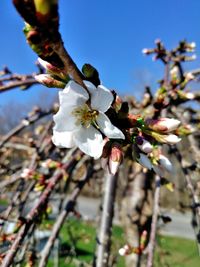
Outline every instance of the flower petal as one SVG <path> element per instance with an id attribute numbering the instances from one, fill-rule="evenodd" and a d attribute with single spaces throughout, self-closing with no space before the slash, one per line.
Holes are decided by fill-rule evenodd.
<path id="1" fill-rule="evenodd" d="M 76 124 L 76 120 L 75 116 L 72 115 L 72 111 L 76 108 L 71 106 L 67 106 L 65 107 L 61 106 L 59 110 L 53 117 L 53 119 L 55 123 L 54 129 L 57 131 L 61 132 L 66 131 L 72 131 L 78 128 L 78 127 Z"/>
<path id="2" fill-rule="evenodd" d="M 64 148 L 71 148 L 76 145 L 75 144 L 73 138 L 74 133 L 72 132 L 59 132 L 54 129 L 53 128 L 53 132 L 52 141 L 56 146 Z"/>
<path id="3" fill-rule="evenodd" d="M 138 163 L 139 163 L 146 168 L 150 170 L 151 170 L 152 166 L 151 162 L 147 156 L 145 154 L 141 153 L 139 154 L 139 158 L 137 159 Z"/>
<path id="4" fill-rule="evenodd" d="M 83 81 L 87 88 L 91 94 L 92 96 L 93 94 L 97 89 L 94 84 L 93 84 L 90 82 L 86 80 Z"/>
<path id="5" fill-rule="evenodd" d="M 103 85 L 99 85 L 95 91 L 94 89 L 94 91 L 91 98 L 91 106 L 92 108 L 102 112 L 106 112 L 108 110 L 112 103 L 114 98 L 113 95 L 110 90 L 109 90 L 105 87 Z"/>
<path id="6" fill-rule="evenodd" d="M 63 131 L 72 131 L 77 128 L 76 122 L 76 118 L 71 114 L 76 107 L 84 105 L 86 101 L 87 101 L 89 97 L 86 91 L 79 85 L 73 81 L 70 81 L 62 92 L 59 92 L 59 97 L 60 107 L 58 112 L 53 117 L 53 118 L 55 122 L 55 130 L 62 132 Z"/>
<path id="7" fill-rule="evenodd" d="M 87 91 L 77 83 L 73 81 L 69 81 L 66 86 L 64 90 L 59 93 L 64 94 L 68 96 L 71 100 L 71 101 L 75 101 L 73 103 L 71 102 L 73 104 L 77 104 L 76 100 L 80 97 L 82 97 L 86 99 L 87 101 L 89 98 Z M 69 101 L 68 105 L 70 103 Z"/>
<path id="8" fill-rule="evenodd" d="M 101 133 L 92 126 L 91 126 L 88 128 L 81 127 L 81 129 L 74 134 L 74 140 L 77 146 L 86 154 L 97 159 L 98 158 L 102 155 L 103 147 L 103 139 Z"/>
<path id="9" fill-rule="evenodd" d="M 169 172 L 173 172 L 173 166 L 171 162 L 168 158 L 163 155 L 160 155 L 159 157 L 159 161 L 160 165 L 164 168 Z"/>
<path id="10" fill-rule="evenodd" d="M 121 130 L 120 130 L 112 124 L 107 116 L 101 112 L 99 112 L 99 114 L 96 120 L 98 125 L 100 129 L 107 137 L 115 139 L 125 139 L 125 137 Z"/>

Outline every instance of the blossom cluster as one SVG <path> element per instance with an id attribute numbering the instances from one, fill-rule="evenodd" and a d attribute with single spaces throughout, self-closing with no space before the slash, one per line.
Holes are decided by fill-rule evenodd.
<path id="1" fill-rule="evenodd" d="M 40 64 L 47 70 L 48 74 L 41 74 L 35 77 L 37 80 L 48 86 L 55 86 L 56 81 L 52 83 L 52 80 L 57 79 L 63 84 L 57 87 L 64 87 L 64 90 L 59 92 L 59 110 L 53 117 L 55 124 L 53 130 L 53 135 L 52 140 L 55 145 L 62 148 L 71 148 L 75 146 L 88 155 L 96 159 L 101 158 L 103 168 L 107 167 L 112 174 L 116 173 L 126 151 L 126 146 L 131 146 L 133 159 L 146 168 L 151 169 L 160 174 L 165 170 L 172 171 L 172 164 L 160 151 L 157 146 L 159 143 L 176 144 L 181 140 L 177 135 L 173 133 L 179 126 L 180 122 L 172 118 L 162 118 L 158 119 L 144 118 L 141 116 L 129 114 L 128 108 L 125 113 L 123 103 L 118 96 L 101 84 L 96 86 L 88 80 L 84 80 L 84 86 L 80 85 L 73 80 L 67 80 L 64 84 L 64 74 L 47 62 L 40 59 Z"/>

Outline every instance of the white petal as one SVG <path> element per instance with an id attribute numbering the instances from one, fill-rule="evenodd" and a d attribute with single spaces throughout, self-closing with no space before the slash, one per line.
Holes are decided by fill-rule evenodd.
<path id="1" fill-rule="evenodd" d="M 81 129 L 75 133 L 74 138 L 74 140 L 77 146 L 86 154 L 97 159 L 98 158 L 102 155 L 103 147 L 103 139 L 101 133 L 92 126 L 91 126 L 88 128 L 81 127 Z"/>
<path id="2" fill-rule="evenodd" d="M 125 139 L 125 137 L 121 130 L 120 130 L 112 124 L 107 116 L 101 112 L 99 112 L 98 118 L 96 120 L 98 125 L 100 129 L 107 137 L 115 139 Z"/>
<path id="3" fill-rule="evenodd" d="M 159 161 L 160 165 L 164 168 L 169 172 L 172 172 L 173 171 L 173 167 L 172 164 L 168 158 L 163 155 L 160 155 L 159 157 Z"/>
<path id="4" fill-rule="evenodd" d="M 152 167 L 155 173 L 161 177 L 163 177 L 164 171 L 162 167 L 158 165 L 153 165 Z"/>
<path id="5" fill-rule="evenodd" d="M 147 156 L 145 154 L 141 153 L 140 154 L 140 158 L 137 159 L 140 164 L 146 168 L 150 170 L 151 170 L 152 166 L 151 162 Z"/>
<path id="6" fill-rule="evenodd" d="M 72 115 L 72 111 L 77 107 L 71 106 L 67 106 L 65 107 L 61 106 L 59 110 L 53 117 L 53 119 L 55 123 L 54 129 L 57 131 L 61 132 L 66 131 L 72 131 L 78 128 L 78 127 L 76 124 L 76 120 L 77 120 L 73 114 Z"/>
<path id="7" fill-rule="evenodd" d="M 64 148 L 73 148 L 71 147 L 75 146 L 75 144 L 73 138 L 74 133 L 72 132 L 59 132 L 53 129 L 53 134 L 52 141 L 56 146 Z"/>
<path id="8" fill-rule="evenodd" d="M 97 89 L 95 86 L 95 85 L 88 81 L 85 80 L 83 81 L 90 93 L 93 94 Z"/>
<path id="9" fill-rule="evenodd" d="M 119 249 L 118 252 L 120 256 L 125 256 L 126 255 L 126 251 L 123 247 Z"/>
<path id="10" fill-rule="evenodd" d="M 109 170 L 111 174 L 115 175 L 117 172 L 119 168 L 120 164 L 120 162 L 116 161 L 109 160 Z"/>
<path id="11" fill-rule="evenodd" d="M 165 142 L 169 144 L 175 144 L 181 141 L 181 140 L 182 139 L 177 136 L 173 134 L 170 134 L 165 137 Z"/>
<path id="12" fill-rule="evenodd" d="M 87 91 L 82 87 L 80 85 L 73 81 L 69 81 L 66 86 L 64 90 L 61 92 L 60 93 L 68 95 L 70 97 L 73 102 L 73 99 L 76 103 L 76 99 L 80 97 L 82 97 L 86 99 L 87 101 L 89 97 Z M 69 101 L 68 105 L 70 103 Z"/>
<path id="13" fill-rule="evenodd" d="M 72 114 L 73 111 L 76 107 L 81 106 L 89 99 L 87 92 L 80 86 L 74 82 L 70 81 L 62 92 L 59 92 L 59 97 L 60 107 L 58 112 L 53 117 L 53 118 L 55 122 L 55 130 L 62 132 L 63 131 L 72 131 L 78 127 L 74 124 L 76 123 L 76 119 Z"/>
<path id="14" fill-rule="evenodd" d="M 103 112 L 106 112 L 108 110 L 112 103 L 114 98 L 110 90 L 109 90 L 105 87 L 101 85 L 100 84 L 94 92 L 91 98 L 91 107 L 96 110 Z"/>

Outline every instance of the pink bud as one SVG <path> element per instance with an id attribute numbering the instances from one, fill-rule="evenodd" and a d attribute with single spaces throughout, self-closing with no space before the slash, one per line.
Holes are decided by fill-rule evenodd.
<path id="1" fill-rule="evenodd" d="M 53 74 L 54 74 L 62 79 L 64 79 L 65 80 L 68 76 L 63 70 L 57 67 L 56 67 L 50 63 L 40 58 L 38 58 L 38 61 L 39 63 L 48 73 Z"/>
<path id="2" fill-rule="evenodd" d="M 111 174 L 115 175 L 122 161 L 123 157 L 123 152 L 121 146 L 117 143 L 113 143 L 112 145 L 110 154 L 109 159 L 108 166 L 109 164 L 109 170 Z"/>
<path id="3" fill-rule="evenodd" d="M 62 88 L 66 88 L 65 87 L 66 84 L 58 80 L 57 80 L 49 74 L 38 74 L 40 75 L 35 75 L 35 77 L 34 78 L 40 83 L 48 87 Z"/>
<path id="4" fill-rule="evenodd" d="M 123 154 L 121 145 L 120 145 L 117 143 L 113 143 L 111 149 L 110 159 L 113 161 L 117 162 L 121 162 L 123 158 Z"/>
<path id="5" fill-rule="evenodd" d="M 162 118 L 155 120 L 151 119 L 147 119 L 146 122 L 147 126 L 151 129 L 155 131 L 161 132 L 163 133 L 167 133 L 176 130 L 180 124 L 180 121 L 172 118 Z"/>

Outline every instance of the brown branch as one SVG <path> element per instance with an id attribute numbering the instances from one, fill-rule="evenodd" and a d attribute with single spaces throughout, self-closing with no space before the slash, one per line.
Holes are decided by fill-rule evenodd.
<path id="1" fill-rule="evenodd" d="M 21 123 L 14 128 L 7 134 L 1 138 L 0 143 L 0 147 L 2 147 L 10 138 L 16 134 L 17 134 L 25 128 L 31 124 L 32 124 L 45 116 L 46 116 L 52 113 L 52 112 L 51 108 L 49 111 L 41 111 L 37 112 L 37 111 L 31 116 L 27 118 L 22 120 Z"/>
<path id="2" fill-rule="evenodd" d="M 76 186 L 71 195 L 70 198 L 67 195 L 66 200 L 68 200 L 66 205 L 58 217 L 53 227 L 51 236 L 49 238 L 43 250 L 41 255 L 41 259 L 39 263 L 38 267 L 45 267 L 47 263 L 50 253 L 55 241 L 64 222 L 66 218 L 69 214 L 71 212 L 73 212 L 76 200 L 85 184 L 86 184 L 91 177 L 92 173 L 92 169 L 90 165 L 84 179 L 78 182 L 77 186 Z"/>
<path id="3" fill-rule="evenodd" d="M 49 179 L 47 186 L 44 191 L 41 195 L 37 203 L 31 210 L 28 214 L 25 219 L 25 223 L 20 229 L 17 235 L 4 259 L 1 267 L 9 267 L 12 262 L 24 239 L 34 221 L 42 211 L 50 195 L 57 184 L 62 177 L 63 176 L 63 172 L 62 170 L 58 170 L 53 177 Z M 76 157 L 81 154 L 78 150 L 71 158 L 68 162 L 63 165 L 63 169 L 66 170 L 70 167 L 73 166 L 76 161 Z"/>
<path id="4" fill-rule="evenodd" d="M 38 84 L 39 84 L 33 77 L 32 79 L 28 79 L 23 81 L 14 81 L 0 86 L 0 93 L 6 92 L 7 91 L 11 89 L 14 89 L 18 87 L 25 87 L 25 89 L 26 89 L 33 85 Z"/>
<path id="5" fill-rule="evenodd" d="M 117 183 L 117 175 L 114 175 L 110 174 L 108 170 L 106 172 L 105 170 L 104 182 L 105 180 L 104 189 L 104 196 L 102 208 L 102 213 L 101 218 L 100 227 L 97 239 L 96 258 L 95 256 L 94 262 L 94 266 L 99 267 L 107 267 L 109 263 L 110 249 L 111 243 L 112 223 L 114 212 L 114 207 L 116 191 Z"/>

